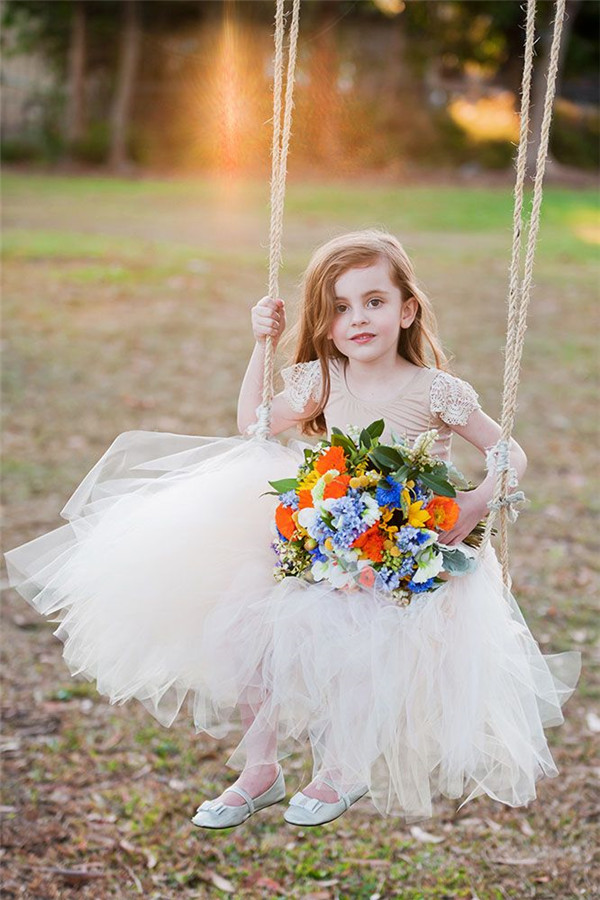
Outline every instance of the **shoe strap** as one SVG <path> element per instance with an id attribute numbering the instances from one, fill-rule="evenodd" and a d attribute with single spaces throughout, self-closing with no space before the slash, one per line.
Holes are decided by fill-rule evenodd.
<path id="1" fill-rule="evenodd" d="M 350 797 L 339 789 L 339 787 L 334 784 L 329 780 L 325 778 L 318 779 L 323 783 L 329 786 L 339 795 L 338 803 L 340 799 L 344 804 L 346 810 L 352 805 L 351 802 Z"/>
<path id="2" fill-rule="evenodd" d="M 242 797 L 245 801 L 248 807 L 251 815 L 255 812 L 255 809 L 253 799 L 249 793 L 242 788 L 238 786 L 233 785 L 225 790 L 235 792 Z"/>

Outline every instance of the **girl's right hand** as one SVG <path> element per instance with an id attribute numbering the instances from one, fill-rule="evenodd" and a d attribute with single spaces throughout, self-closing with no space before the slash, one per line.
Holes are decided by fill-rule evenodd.
<path id="1" fill-rule="evenodd" d="M 284 300 L 280 299 L 273 300 L 267 296 L 262 298 L 251 310 L 252 326 L 255 339 L 258 343 L 263 343 L 270 335 L 276 345 L 286 327 L 285 310 Z"/>

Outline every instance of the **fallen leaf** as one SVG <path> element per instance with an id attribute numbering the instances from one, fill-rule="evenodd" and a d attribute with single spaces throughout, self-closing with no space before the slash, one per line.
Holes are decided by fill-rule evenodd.
<path id="1" fill-rule="evenodd" d="M 496 858 L 490 858 L 491 862 L 507 865 L 527 866 L 532 865 L 536 865 L 541 862 L 536 858 L 527 858 L 519 859 L 507 857 L 506 858 L 498 857 Z"/>
<path id="2" fill-rule="evenodd" d="M 255 886 L 259 887 L 263 887 L 275 892 L 283 895 L 288 894 L 286 890 L 281 884 L 274 880 L 266 876 L 262 876 L 255 882 Z"/>
<path id="3" fill-rule="evenodd" d="M 212 870 L 205 870 L 203 874 L 200 877 L 212 883 L 216 887 L 226 893 L 232 893 L 235 889 L 233 884 L 227 879 L 221 876 L 216 872 Z"/>
<path id="4" fill-rule="evenodd" d="M 520 825 L 520 829 L 523 834 L 529 837 L 536 835 L 534 830 L 525 818 Z"/>
<path id="5" fill-rule="evenodd" d="M 445 837 L 432 835 L 431 833 L 425 831 L 418 826 L 415 825 L 410 828 L 410 832 L 415 839 L 421 842 L 430 843 L 439 843 L 445 840 Z"/>
<path id="6" fill-rule="evenodd" d="M 600 718 L 594 711 L 589 711 L 586 715 L 586 723 L 589 730 L 593 733 L 600 733 Z"/>
<path id="7" fill-rule="evenodd" d="M 104 878 L 105 874 L 103 871 L 79 869 L 70 869 L 55 867 L 43 867 L 45 872 L 59 877 L 68 884 L 77 885 L 96 879 Z"/>

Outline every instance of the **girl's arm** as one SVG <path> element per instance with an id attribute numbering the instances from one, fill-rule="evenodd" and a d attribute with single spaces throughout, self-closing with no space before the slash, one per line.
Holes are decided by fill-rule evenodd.
<path id="1" fill-rule="evenodd" d="M 240 433 L 246 433 L 248 427 L 256 422 L 256 410 L 262 401 L 263 372 L 266 336 L 270 335 L 273 339 L 273 353 L 285 328 L 285 307 L 283 299 L 272 300 L 268 297 L 263 297 L 252 310 L 252 327 L 256 342 L 239 393 L 237 412 L 237 423 Z M 317 408 L 316 402 L 311 400 L 301 414 L 292 409 L 286 399 L 282 391 L 273 398 L 271 413 L 271 434 L 275 435 L 287 429 L 297 425 Z"/>
<path id="2" fill-rule="evenodd" d="M 459 520 L 451 530 L 441 533 L 440 540 L 447 544 L 457 544 L 466 537 L 477 523 L 489 513 L 488 502 L 493 496 L 495 481 L 494 471 L 488 473 L 478 487 L 470 491 L 457 492 L 456 499 L 461 509 Z M 451 425 L 452 431 L 465 439 L 483 453 L 497 443 L 501 436 L 501 426 L 479 408 L 472 411 L 465 425 Z M 527 467 L 527 457 L 523 449 L 512 437 L 509 444 L 509 463 L 516 471 L 519 482 Z"/>

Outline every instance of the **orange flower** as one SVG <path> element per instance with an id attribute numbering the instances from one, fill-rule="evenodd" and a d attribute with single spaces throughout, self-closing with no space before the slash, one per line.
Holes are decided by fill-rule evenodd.
<path id="1" fill-rule="evenodd" d="M 429 526 L 438 531 L 448 531 L 455 525 L 459 517 L 460 511 L 460 507 L 453 498 L 435 495 L 425 509 L 430 513 L 431 519 Z"/>
<path id="2" fill-rule="evenodd" d="M 338 446 L 333 446 L 322 456 L 315 462 L 314 467 L 321 475 L 332 469 L 336 469 L 340 474 L 346 472 L 346 458 L 343 449 Z"/>
<path id="3" fill-rule="evenodd" d="M 361 570 L 358 580 L 361 585 L 367 588 L 372 587 L 375 582 L 376 575 L 375 571 L 372 567 L 368 566 Z"/>
<path id="4" fill-rule="evenodd" d="M 346 495 L 348 486 L 350 479 L 350 475 L 340 475 L 335 478 L 325 486 L 323 498 L 324 500 L 332 498 L 337 499 Z"/>
<path id="5" fill-rule="evenodd" d="M 298 491 L 299 501 L 299 509 L 308 508 L 312 508 L 314 505 L 311 490 L 306 489 Z"/>
<path id="6" fill-rule="evenodd" d="M 275 516 L 276 526 L 282 535 L 289 540 L 293 537 L 296 527 L 292 517 L 294 510 L 281 504 L 280 503 L 276 509 Z"/>
<path id="7" fill-rule="evenodd" d="M 374 562 L 382 562 L 383 558 L 384 541 L 387 537 L 380 531 L 378 523 L 376 523 L 355 539 L 351 546 L 362 550 L 363 556 L 365 556 Z"/>

